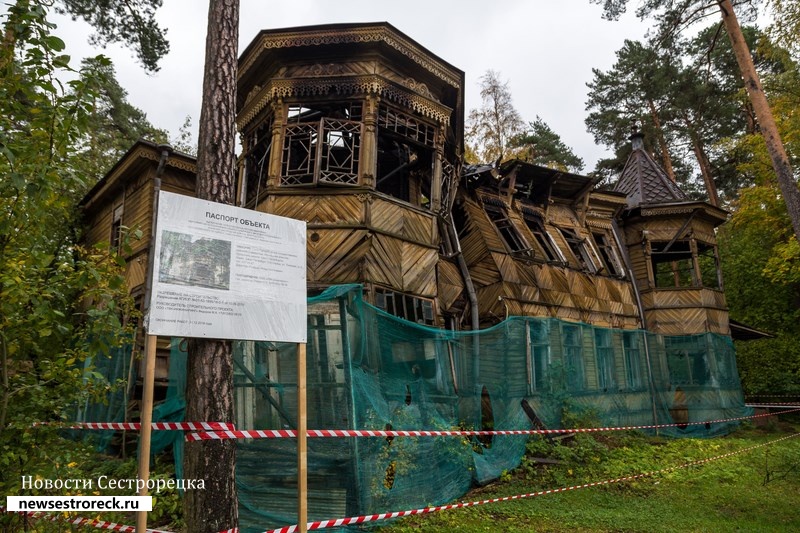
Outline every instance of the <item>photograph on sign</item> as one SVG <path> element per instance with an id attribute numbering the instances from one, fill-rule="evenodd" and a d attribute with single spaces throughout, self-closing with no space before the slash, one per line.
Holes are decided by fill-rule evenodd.
<path id="1" fill-rule="evenodd" d="M 153 335 L 295 342 L 306 342 L 306 223 L 300 221 L 162 191 L 159 196 L 151 296 L 148 317 L 148 333 Z"/>

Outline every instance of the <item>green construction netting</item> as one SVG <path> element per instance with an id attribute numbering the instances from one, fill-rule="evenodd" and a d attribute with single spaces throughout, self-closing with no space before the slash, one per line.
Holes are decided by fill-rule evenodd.
<path id="1" fill-rule="evenodd" d="M 736 422 L 691 425 L 687 423 L 747 416 L 735 362 L 734 347 L 729 337 L 712 334 L 666 337 L 639 330 L 610 329 L 546 318 L 512 317 L 489 329 L 476 332 L 447 331 L 404 321 L 364 302 L 360 285 L 335 286 L 308 301 L 307 374 L 309 429 L 531 429 L 537 420 L 548 428 L 572 427 L 576 421 L 604 426 L 678 424 L 658 431 L 665 435 L 703 437 L 729 432 Z M 445 503 L 464 494 L 474 484 L 487 482 L 519 464 L 525 449 L 526 436 L 495 436 L 491 438 L 434 437 L 362 438 L 313 438 L 308 441 L 309 520 L 327 519 L 402 510 Z M 296 345 L 239 341 L 234 343 L 236 424 L 238 429 L 283 429 L 296 427 Z M 294 439 L 239 440 L 237 471 L 241 531 L 250 533 L 297 522 L 296 443 Z M 169 391 L 154 420 L 180 420 L 183 412 L 186 355 L 176 338 L 172 343 Z M 173 444 L 180 476 L 182 433 L 154 432 L 154 452 Z"/>
<path id="2" fill-rule="evenodd" d="M 111 349 L 108 355 L 87 359 L 84 366 L 86 373 L 91 372 L 95 374 L 95 379 L 102 377 L 110 390 L 103 402 L 93 402 L 88 400 L 78 407 L 75 420 L 79 422 L 119 422 L 138 421 L 138 412 L 128 413 L 131 419 L 125 420 L 126 405 L 130 405 L 130 397 L 135 392 L 130 385 L 136 383 L 138 361 L 132 359 L 131 344 Z M 170 343 L 169 370 L 166 397 L 153 408 L 153 422 L 175 422 L 184 420 L 186 375 L 186 349 L 182 339 L 174 338 Z M 157 454 L 174 445 L 176 471 L 181 472 L 184 433 L 180 431 L 153 431 L 151 438 L 151 454 Z M 92 430 L 70 433 L 77 438 L 81 436 L 92 441 L 101 452 L 117 452 L 122 445 L 119 438 L 119 432 L 108 430 Z"/>
<path id="3" fill-rule="evenodd" d="M 681 426 L 659 430 L 662 435 L 707 437 L 728 432 L 735 423 L 684 425 L 693 422 L 748 416 L 736 370 L 734 346 L 728 337 L 712 334 L 666 337 L 639 330 L 616 330 L 546 318 L 512 317 L 492 328 L 476 332 L 457 332 L 432 328 L 401 320 L 363 302 L 360 286 L 340 286 L 309 300 L 307 355 L 309 429 L 530 429 L 537 418 L 549 429 L 580 421 L 604 426 L 674 424 Z M 526 436 L 497 436 L 489 438 L 317 438 L 308 440 L 309 520 L 316 520 L 411 509 L 448 502 L 464 494 L 475 483 L 483 483 L 518 465 L 525 450 Z M 271 343 L 238 342 L 235 346 L 237 428 L 242 429 L 275 429 L 296 427 L 296 346 Z M 241 531 L 253 532 L 297 522 L 296 443 L 290 439 L 240 441 L 237 462 Z"/>

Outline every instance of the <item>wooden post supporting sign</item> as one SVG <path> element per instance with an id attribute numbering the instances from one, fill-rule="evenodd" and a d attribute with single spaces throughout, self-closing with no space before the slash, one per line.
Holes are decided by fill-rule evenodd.
<path id="1" fill-rule="evenodd" d="M 297 423 L 298 482 L 298 532 L 307 533 L 308 510 L 307 505 L 307 395 L 306 372 L 306 344 L 300 343 L 297 347 L 297 404 L 298 408 Z"/>
<path id="2" fill-rule="evenodd" d="M 145 342 L 145 371 L 143 379 L 143 399 L 140 418 L 141 425 L 139 443 L 138 472 L 138 478 L 141 487 L 138 492 L 138 496 L 146 496 L 148 492 L 147 483 L 149 476 L 153 403 L 154 403 L 154 378 L 156 362 L 156 356 L 157 336 L 147 334 Z M 146 533 L 148 511 L 138 511 L 136 519 L 136 533 Z"/>

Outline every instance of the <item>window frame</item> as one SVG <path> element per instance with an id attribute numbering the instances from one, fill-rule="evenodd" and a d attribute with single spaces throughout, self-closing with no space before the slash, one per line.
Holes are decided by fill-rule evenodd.
<path id="1" fill-rule="evenodd" d="M 591 273 L 598 273 L 600 269 L 595 258 L 591 254 L 589 245 L 587 245 L 587 239 L 584 237 L 574 228 L 562 227 L 556 227 L 560 232 L 570 251 L 575 258 L 581 270 L 587 271 Z"/>
<path id="2" fill-rule="evenodd" d="M 522 209 L 522 215 L 523 221 L 534 237 L 534 239 L 543 253 L 545 261 L 549 263 L 561 263 L 565 262 L 563 255 L 551 236 L 547 231 L 543 217 L 527 209 Z"/>
<path id="3" fill-rule="evenodd" d="M 364 134 L 363 105 L 360 101 L 347 102 L 349 119 L 329 116 L 330 109 L 316 109 L 299 104 L 289 104 L 286 108 L 286 121 L 281 130 L 281 148 L 279 187 L 313 187 L 321 185 L 334 186 L 359 186 L 362 139 Z M 336 149 L 345 149 L 350 153 L 335 155 Z M 312 119 L 304 119 L 305 114 L 310 114 Z M 349 144 L 343 141 L 349 138 Z"/>
<path id="4" fill-rule="evenodd" d="M 374 297 L 374 306 L 392 315 L 417 324 L 434 327 L 437 325 L 435 303 L 434 299 L 422 297 L 382 287 L 374 287 L 373 291 Z M 396 312 L 402 308 L 403 313 Z"/>
<path id="5" fill-rule="evenodd" d="M 613 239 L 609 239 L 608 233 L 596 230 L 590 232 L 595 246 L 595 250 L 607 274 L 621 278 L 625 278 L 625 269 L 616 248 L 613 243 Z"/>
<path id="6" fill-rule="evenodd" d="M 583 351 L 583 328 L 577 324 L 569 324 L 563 323 L 561 326 L 561 342 L 563 353 L 563 360 L 567 386 L 572 388 L 577 391 L 585 391 L 587 388 L 585 366 Z M 571 344 L 572 340 L 577 340 L 577 344 Z M 576 339 L 570 338 L 574 335 Z"/>
<path id="7" fill-rule="evenodd" d="M 496 200 L 483 198 L 481 203 L 485 214 L 488 219 L 492 224 L 497 234 L 500 238 L 509 254 L 516 257 L 531 259 L 535 256 L 534 250 L 527 241 L 509 216 L 508 207 L 497 205 Z"/>
<path id="8" fill-rule="evenodd" d="M 616 364 L 611 331 L 607 329 L 594 328 L 593 335 L 594 344 L 597 369 L 597 381 L 598 389 L 608 393 L 617 389 Z"/>
<path id="9" fill-rule="evenodd" d="M 122 237 L 123 231 L 122 221 L 124 214 L 124 203 L 120 203 L 112 209 L 112 218 L 110 240 L 110 249 L 116 252 L 120 252 L 123 235 Z"/>

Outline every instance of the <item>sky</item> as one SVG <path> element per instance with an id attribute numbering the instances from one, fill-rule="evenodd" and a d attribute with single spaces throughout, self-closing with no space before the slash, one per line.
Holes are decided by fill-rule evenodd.
<path id="1" fill-rule="evenodd" d="M 244 50 L 261 29 L 268 29 L 343 22 L 388 22 L 438 56 L 466 73 L 465 102 L 467 111 L 480 106 L 479 79 L 489 68 L 500 73 L 500 78 L 508 82 L 515 106 L 527 123 L 540 116 L 585 162 L 584 172 L 590 172 L 598 159 L 612 155 L 605 148 L 596 145 L 584 125 L 587 84 L 592 78 L 592 68 L 607 70 L 615 63 L 615 51 L 621 48 L 625 39 L 642 40 L 650 21 L 639 21 L 631 12 L 614 22 L 601 19 L 601 7 L 586 0 L 407 0 L 390 2 L 383 0 L 291 0 L 287 1 L 241 0 L 239 51 Z M 171 52 L 160 61 L 161 71 L 148 75 L 136 60 L 132 51 L 120 45 L 111 45 L 100 51 L 87 44 L 92 28 L 83 22 L 55 16 L 53 20 L 58 26 L 54 33 L 65 40 L 74 65 L 79 65 L 80 58 L 103 53 L 113 60 L 119 82 L 127 90 L 129 102 L 145 112 L 150 122 L 176 136 L 186 117 L 191 116 L 195 140 L 200 108 L 208 2 L 200 0 L 165 0 L 156 19 L 166 28 Z"/>

